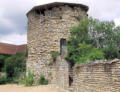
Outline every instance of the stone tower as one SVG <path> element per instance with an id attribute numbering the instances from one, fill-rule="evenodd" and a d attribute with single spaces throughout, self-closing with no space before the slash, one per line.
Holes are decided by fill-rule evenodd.
<path id="1" fill-rule="evenodd" d="M 60 51 L 60 43 L 61 39 L 65 39 L 67 40 L 69 39 L 70 29 L 73 26 L 78 25 L 79 21 L 79 20 L 87 18 L 87 15 L 88 7 L 84 5 L 80 4 L 71 3 L 53 2 L 55 3 L 51 3 L 43 5 L 37 6 L 33 8 L 27 13 L 28 21 L 28 34 L 27 32 L 28 38 L 27 36 L 28 41 L 27 46 L 28 44 L 28 53 L 27 68 L 27 72 L 29 69 L 33 71 L 36 76 L 36 79 L 41 74 L 45 75 L 46 79 L 51 71 L 52 73 L 52 70 L 49 64 L 52 60 L 51 55 L 51 51 Z"/>

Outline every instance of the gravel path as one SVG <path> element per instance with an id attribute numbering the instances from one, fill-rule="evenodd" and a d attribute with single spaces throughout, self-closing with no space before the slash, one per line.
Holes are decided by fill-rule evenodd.
<path id="1" fill-rule="evenodd" d="M 12 85 L 11 84 L 9 85 L 0 85 L 0 92 L 61 92 L 59 89 L 55 88 L 51 88 L 47 86 L 35 86 L 29 87 L 25 87 L 21 85 L 14 85 L 16 84 Z"/>

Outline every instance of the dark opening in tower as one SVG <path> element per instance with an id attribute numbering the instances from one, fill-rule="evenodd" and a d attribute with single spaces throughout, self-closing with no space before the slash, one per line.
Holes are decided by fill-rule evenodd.
<path id="1" fill-rule="evenodd" d="M 60 41 L 60 54 L 61 56 L 65 56 L 66 54 L 67 49 L 66 46 L 66 39 L 62 38 Z"/>

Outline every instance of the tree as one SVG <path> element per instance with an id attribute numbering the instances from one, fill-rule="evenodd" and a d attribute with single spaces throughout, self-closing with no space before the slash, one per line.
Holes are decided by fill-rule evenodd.
<path id="1" fill-rule="evenodd" d="M 114 22 L 112 21 L 102 21 L 102 22 L 98 20 L 90 18 L 89 18 L 88 22 L 89 26 L 88 33 L 89 31 L 88 35 L 91 40 L 92 43 L 91 43 L 93 46 L 103 50 L 103 51 L 105 54 L 105 58 L 108 59 L 120 58 L 120 26 L 116 27 Z"/>
<path id="2" fill-rule="evenodd" d="M 73 64 L 86 62 L 97 59 L 104 59 L 105 56 L 105 59 L 109 59 L 120 58 L 120 26 L 116 27 L 114 22 L 112 21 L 100 21 L 96 19 L 88 18 L 89 19 L 80 21 L 79 25 L 71 28 L 70 35 L 71 33 L 70 40 L 68 42 L 68 53 L 66 59 L 72 63 Z"/>
<path id="3" fill-rule="evenodd" d="M 1 72 L 4 65 L 5 56 L 4 55 L 0 55 L 0 70 Z"/>
<path id="4" fill-rule="evenodd" d="M 4 67 L 5 59 L 11 55 L 1 54 L 0 55 L 0 71 L 2 71 L 3 73 L 4 69 L 3 70 Z"/>
<path id="5" fill-rule="evenodd" d="M 25 54 L 23 51 L 22 53 L 18 53 L 15 55 L 13 55 L 9 57 L 5 60 L 5 64 L 4 68 L 8 78 L 17 77 L 18 77 L 20 73 L 25 72 L 26 67 L 26 63 Z"/>

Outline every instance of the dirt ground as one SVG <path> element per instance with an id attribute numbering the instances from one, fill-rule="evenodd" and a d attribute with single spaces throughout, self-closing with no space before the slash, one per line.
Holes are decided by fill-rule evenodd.
<path id="1" fill-rule="evenodd" d="M 58 90 L 60 89 L 54 88 L 53 87 L 51 88 L 48 86 L 35 86 L 29 87 L 25 87 L 21 85 L 17 85 L 13 84 L 15 85 L 0 85 L 0 92 L 62 92 Z"/>

